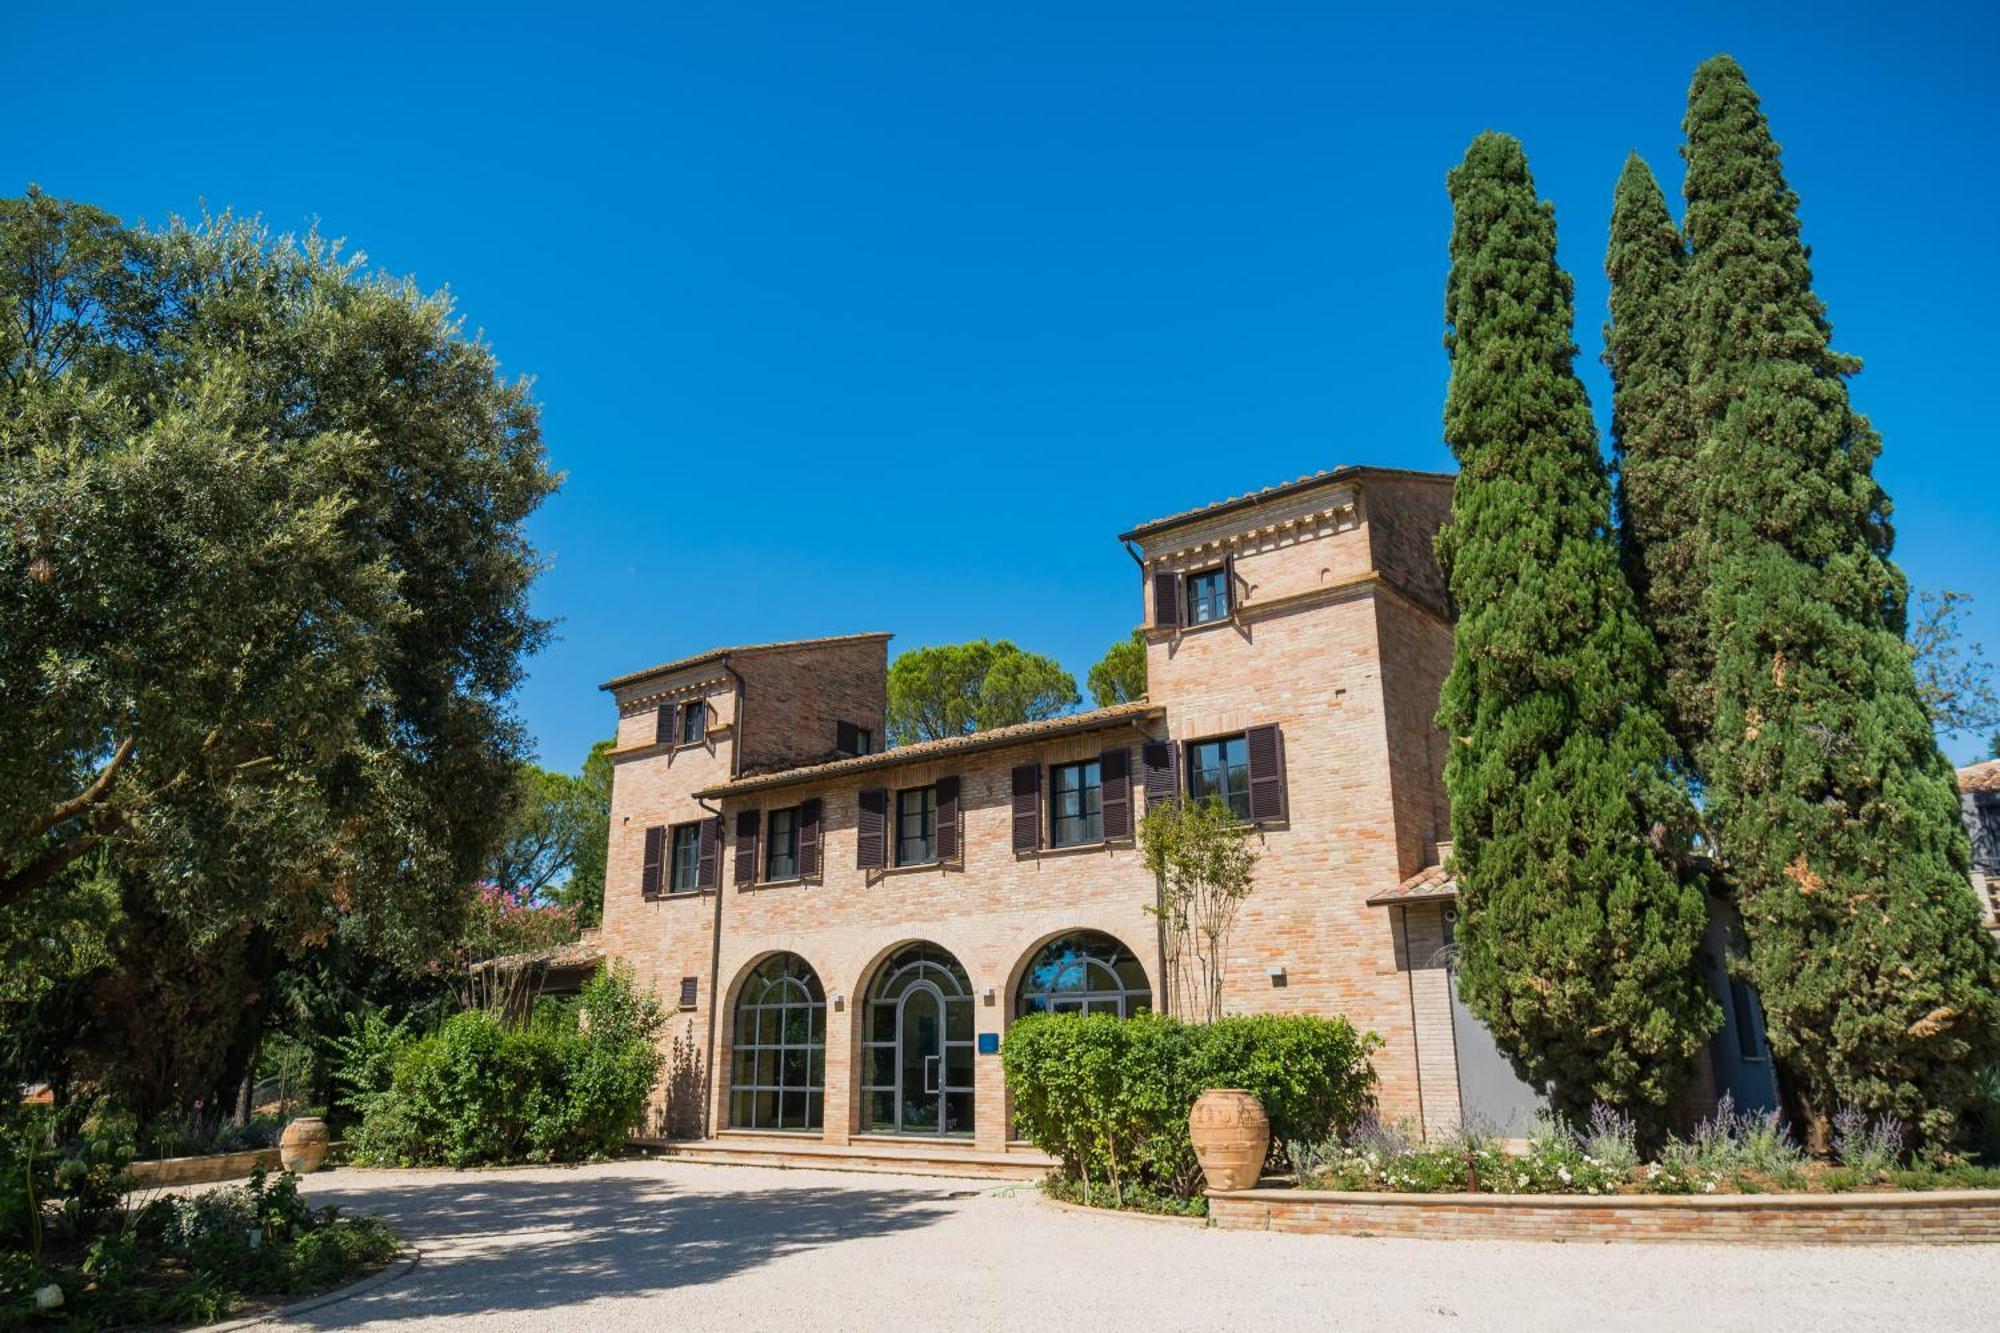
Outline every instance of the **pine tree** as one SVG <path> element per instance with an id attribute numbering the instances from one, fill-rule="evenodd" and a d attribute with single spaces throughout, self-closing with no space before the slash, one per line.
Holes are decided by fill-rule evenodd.
<path id="1" fill-rule="evenodd" d="M 1718 56 L 1696 71 L 1687 112 L 1688 371 L 1699 436 L 1700 498 L 1716 708 L 1701 756 L 1710 833 L 1741 908 L 1772 1044 L 1813 1147 L 1824 1147 L 1830 1115 L 1845 1104 L 1896 1115 L 1933 1142 L 1950 1136 L 1978 1071 L 2000 1048 L 2000 970 L 1968 887 L 1969 852 L 1949 764 L 1937 747 L 1904 645 L 1906 584 L 1890 558 L 1889 501 L 1871 473 L 1880 442 L 1866 419 L 1850 410 L 1846 382 L 1859 363 L 1833 351 L 1790 190 L 1757 98 L 1734 61 Z"/>
<path id="2" fill-rule="evenodd" d="M 1668 724 L 1685 755 L 1706 728 L 1710 670 L 1699 558 L 1703 546 L 1696 511 L 1695 431 L 1687 397 L 1683 306 L 1686 251 L 1657 182 L 1645 162 L 1635 152 L 1629 156 L 1616 188 L 1606 265 L 1611 284 L 1611 320 L 1604 326 L 1605 360 L 1614 381 L 1612 423 L 1620 534 L 1627 574 L 1661 651 Z"/>
<path id="3" fill-rule="evenodd" d="M 1572 281 L 1557 265 L 1553 209 L 1538 200 L 1518 141 L 1492 132 L 1479 136 L 1448 180 L 1455 211 L 1446 307 L 1452 372 L 1445 414 L 1446 436 L 1460 464 L 1451 520 L 1438 545 L 1460 615 L 1438 719 L 1453 739 L 1446 768 L 1459 890 L 1460 988 L 1529 1081 L 1547 1090 L 1558 1113 L 1580 1118 L 1595 1099 L 1625 1107 L 1656 1130 L 1684 1085 L 1691 1058 L 1720 1018 L 1693 964 L 1707 918 L 1703 889 L 1675 868 L 1689 841 L 1693 806 L 1673 774 L 1674 749 L 1659 707 L 1658 654 L 1623 576 L 1610 523 L 1610 487 L 1584 388 L 1573 371 Z"/>

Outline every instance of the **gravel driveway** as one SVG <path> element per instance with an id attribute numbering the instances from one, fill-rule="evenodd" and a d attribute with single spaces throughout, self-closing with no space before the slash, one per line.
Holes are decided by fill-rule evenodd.
<path id="1" fill-rule="evenodd" d="M 617 1330 L 1015 1329 L 1058 1330 L 1275 1329 L 1721 1330 L 1984 1329 L 2000 1326 L 2000 1247 L 1809 1248 L 1394 1241 L 1226 1232 L 1051 1208 L 1026 1185 L 664 1162 L 624 1162 L 584 1168 L 462 1172 L 335 1171 L 308 1178 L 312 1200 L 384 1217 L 424 1251 L 417 1270 L 369 1293 L 306 1315 L 286 1328 Z"/>

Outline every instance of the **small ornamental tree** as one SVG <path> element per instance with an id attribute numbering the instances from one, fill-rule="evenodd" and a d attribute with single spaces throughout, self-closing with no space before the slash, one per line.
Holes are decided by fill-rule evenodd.
<path id="1" fill-rule="evenodd" d="M 1687 399 L 1683 309 L 1686 250 L 1661 191 L 1645 161 L 1632 153 L 1617 184 L 1606 263 L 1612 318 L 1604 327 L 1605 359 L 1614 383 L 1612 422 L 1621 544 L 1628 576 L 1661 652 L 1669 726 L 1684 752 L 1706 724 L 1709 677 L 1708 644 L 1702 605 L 1701 534 L 1696 512 L 1695 430 Z"/>
<path id="2" fill-rule="evenodd" d="M 1704 892 L 1683 868 L 1694 822 L 1692 802 L 1674 774 L 1675 750 L 1661 714 L 1657 652 L 1623 576 L 1609 523 L 1610 491 L 1584 389 L 1572 369 L 1572 282 L 1557 264 L 1553 208 L 1539 201 L 1519 142 L 1486 132 L 1448 177 L 1455 217 L 1446 305 L 1451 372 L 1444 433 L 1461 466 L 1439 552 L 1458 609 L 1453 662 L 1437 718 L 1451 739 L 1446 768 L 1459 890 L 1460 990 L 1525 1077 L 1573 1120 L 1602 1099 L 1658 1126 L 1685 1087 L 1692 1058 L 1720 1019 L 1694 964 L 1707 919 Z"/>
<path id="3" fill-rule="evenodd" d="M 1850 408 L 1846 383 L 1860 363 L 1832 349 L 1824 307 L 1814 291 L 1793 194 L 1757 98 L 1734 60 L 1719 55 L 1695 72 L 1686 119 L 1690 391 L 1701 437 L 1698 456 L 1716 712 L 1701 752 L 1710 832 L 1724 872 L 1736 888 L 1770 1037 L 1811 1148 L 1826 1151 L 1832 1113 L 1845 1104 L 1897 1116 L 1934 1143 L 1954 1136 L 1980 1070 L 2000 1056 L 2000 967 L 1968 886 L 1970 852 L 1951 766 L 1938 748 L 1905 640 L 1907 584 L 1890 558 L 1889 500 L 1871 473 L 1881 442 L 1867 419 Z"/>
<path id="4" fill-rule="evenodd" d="M 1258 853 L 1250 846 L 1244 827 L 1225 804 L 1213 796 L 1202 802 L 1176 800 L 1149 811 L 1140 824 L 1138 839 L 1144 863 L 1160 887 L 1159 905 L 1152 909 L 1162 922 L 1166 941 L 1168 983 L 1176 1011 L 1213 1022 L 1221 1017 L 1226 950 L 1242 902 L 1251 892 Z"/>

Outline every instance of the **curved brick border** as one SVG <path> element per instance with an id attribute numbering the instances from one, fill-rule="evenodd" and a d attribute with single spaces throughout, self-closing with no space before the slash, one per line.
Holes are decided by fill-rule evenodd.
<path id="1" fill-rule="evenodd" d="M 1385 1237 L 1567 1241 L 1885 1244 L 2000 1243 L 2000 1190 L 1956 1190 L 1815 1195 L 1593 1196 L 1362 1193 L 1283 1189 L 1252 1189 L 1210 1194 L 1210 1223 L 1219 1228 Z"/>

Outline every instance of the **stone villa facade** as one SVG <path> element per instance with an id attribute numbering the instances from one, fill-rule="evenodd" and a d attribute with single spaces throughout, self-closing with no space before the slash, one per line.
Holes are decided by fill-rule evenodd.
<path id="1" fill-rule="evenodd" d="M 1385 1041 L 1376 1058 L 1382 1114 L 1435 1130 L 1457 1123 L 1461 1102 L 1445 939 L 1452 888 L 1438 868 L 1449 822 L 1442 785 L 1443 738 L 1431 722 L 1452 649 L 1446 594 L 1430 543 L 1450 510 L 1450 476 L 1346 467 L 1143 525 L 1121 537 L 1140 564 L 1149 689 L 1146 700 L 958 738 L 883 750 L 887 633 L 714 650 L 608 681 L 619 712 L 602 946 L 673 1004 L 675 1059 L 657 1106 L 657 1134 L 788 1133 L 839 1145 L 870 1135 L 954 1136 L 980 1151 L 1005 1151 L 1009 1113 L 996 1043 L 1017 1016 L 1036 1009 L 1172 1009 L 1151 881 L 1132 836 L 1146 805 L 1178 790 L 1220 795 L 1253 823 L 1261 857 L 1228 954 L 1224 1005 L 1230 1012 L 1340 1014 Z"/>

